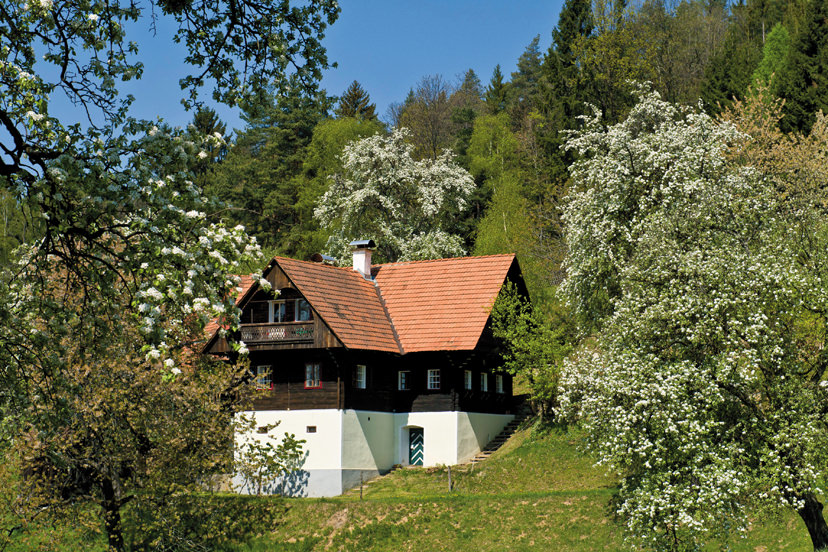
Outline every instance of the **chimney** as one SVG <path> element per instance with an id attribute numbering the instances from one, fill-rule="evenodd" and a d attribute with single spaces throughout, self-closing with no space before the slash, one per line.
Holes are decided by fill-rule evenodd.
<path id="1" fill-rule="evenodd" d="M 377 246 L 373 240 L 357 240 L 351 242 L 349 244 L 353 249 L 353 269 L 361 274 L 365 279 L 372 279 L 371 274 L 371 264 L 372 250 Z"/>

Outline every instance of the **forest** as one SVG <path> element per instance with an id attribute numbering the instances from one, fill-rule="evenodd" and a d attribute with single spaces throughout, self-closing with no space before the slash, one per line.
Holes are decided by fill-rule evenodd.
<path id="1" fill-rule="evenodd" d="M 192 352 L 207 323 L 218 320 L 229 329 L 239 325 L 233 297 L 242 273 L 256 272 L 268 254 L 307 259 L 316 252 L 346 259 L 348 241 L 374 238 L 377 262 L 516 252 L 529 289 L 531 304 L 506 289 L 493 308 L 494 333 L 504 343 L 504 368 L 521 378 L 544 422 L 580 427 L 589 453 L 621 479 L 615 505 L 634 546 L 658 550 L 695 550 L 711 539 L 744 533 L 751 512 L 783 508 L 800 516 L 816 550 L 828 549 L 822 487 L 828 472 L 828 348 L 828 184 L 828 2 L 821 0 L 565 1 L 547 51 L 531 35 L 513 73 L 412 76 L 410 93 L 381 114 L 359 81 L 342 91 L 320 90 L 321 71 L 330 67 L 322 38 L 341 8 L 331 0 L 303 4 L 166 0 L 151 3 L 159 15 L 175 20 L 195 71 L 180 81 L 193 123 L 183 129 L 130 117 L 131 98 L 120 94 L 117 83 L 142 76 L 124 25 L 148 17 L 133 3 L 60 4 L 45 0 L 0 15 L 8 24 L 0 30 L 6 61 L 0 65 L 0 174 L 0 268 L 0 444 L 3 516 L 0 550 L 45 512 L 82 512 L 80 525 L 106 533 L 110 550 L 148 549 L 168 536 L 154 513 L 181 520 L 199 510 L 192 493 L 227 463 L 225 446 L 234 429 L 227 421 L 250 378 L 240 343 L 226 366 L 211 364 Z M 242 107 L 244 128 L 231 132 L 214 111 L 200 105 L 196 89 L 210 81 L 214 100 Z M 95 114 L 88 127 L 64 124 L 47 110 L 57 92 Z M 217 501 L 217 519 L 251 519 L 255 505 Z M 273 470 L 286 470 L 299 444 L 289 443 Z M 214 521 L 199 518 L 204 532 L 216 539 Z"/>

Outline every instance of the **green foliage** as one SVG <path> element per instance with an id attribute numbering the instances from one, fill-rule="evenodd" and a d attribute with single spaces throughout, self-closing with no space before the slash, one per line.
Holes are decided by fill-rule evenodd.
<path id="1" fill-rule="evenodd" d="M 828 6 L 820 0 L 810 0 L 809 5 L 809 13 L 805 22 L 800 28 L 794 39 L 784 68 L 780 73 L 776 90 L 781 97 L 785 99 L 783 110 L 785 117 L 779 122 L 783 131 L 788 132 L 797 131 L 804 134 L 810 131 L 818 111 L 828 112 L 828 81 Z"/>
<path id="2" fill-rule="evenodd" d="M 485 91 L 484 97 L 487 108 L 490 114 L 496 114 L 506 109 L 508 97 L 508 83 L 504 83 L 502 71 L 499 64 L 495 66 L 490 82 Z"/>
<path id="3" fill-rule="evenodd" d="M 344 92 L 335 111 L 337 117 L 342 118 L 349 117 L 359 119 L 376 120 L 377 116 L 375 112 L 376 105 L 371 103 L 369 95 L 355 79 Z"/>
<path id="4" fill-rule="evenodd" d="M 627 121 L 605 128 L 597 116 L 571 143 L 583 155 L 572 171 L 577 184 L 566 210 L 570 251 L 564 288 L 570 302 L 595 337 L 563 372 L 563 410 L 580 415 L 591 447 L 601 462 L 622 475 L 617 509 L 637 543 L 658 550 L 697 549 L 704 541 L 745 532 L 749 514 L 757 507 L 786 508 L 803 518 L 816 550 L 828 546 L 828 530 L 817 498 L 826 475 L 824 410 L 828 359 L 822 352 L 826 339 L 826 233 L 820 188 L 807 190 L 809 167 L 802 163 L 797 172 L 738 165 L 738 148 L 751 148 L 751 141 L 730 123 L 715 121 L 705 114 L 663 102 L 655 93 L 644 90 Z M 794 173 L 800 185 L 779 193 Z"/>
<path id="5" fill-rule="evenodd" d="M 270 435 L 271 431 L 277 427 L 278 423 L 264 427 L 265 438 L 258 438 L 259 430 L 253 417 L 241 415 L 237 418 L 236 433 L 243 436 L 234 455 L 234 472 L 241 480 L 238 491 L 260 496 L 264 493 L 273 494 L 273 487 L 280 478 L 298 469 L 305 455 L 301 449 L 306 440 L 297 440 L 293 434 L 286 433 L 280 438 Z"/>
<path id="6" fill-rule="evenodd" d="M 456 219 L 467 209 L 467 201 L 474 185 L 470 174 L 455 164 L 447 151 L 435 160 L 427 159 L 416 161 L 413 157 L 414 146 L 406 142 L 406 131 L 396 130 L 389 136 L 372 136 L 346 145 L 342 158 L 344 171 L 335 178 L 329 189 L 322 197 L 315 211 L 315 216 L 331 236 L 328 243 L 329 253 L 346 263 L 351 254 L 349 242 L 360 239 L 374 239 L 377 244 L 378 262 L 436 258 L 463 255 L 462 238 L 456 232 Z"/>
<path id="7" fill-rule="evenodd" d="M 763 50 L 762 59 L 753 74 L 752 79 L 752 85 L 756 88 L 764 86 L 774 89 L 773 82 L 775 76 L 779 74 L 784 67 L 790 48 L 790 36 L 785 26 L 778 22 L 768 35 Z"/>
<path id="8" fill-rule="evenodd" d="M 296 209 L 298 220 L 296 230 L 293 234 L 297 240 L 292 253 L 298 258 L 308 258 L 315 253 L 321 252 L 330 236 L 325 230 L 320 227 L 313 214 L 315 208 L 320 199 L 328 189 L 332 179 L 343 171 L 341 156 L 345 146 L 354 141 L 385 132 L 383 124 L 377 120 L 347 118 L 325 119 L 313 128 L 313 136 L 305 151 L 301 179 L 292 181 L 298 186 Z"/>
<path id="9" fill-rule="evenodd" d="M 276 497 L 257 497 L 203 492 L 177 495 L 158 503 L 135 505 L 127 508 L 125 518 L 126 533 L 125 538 L 127 550 L 139 551 L 160 550 L 203 552 L 235 549 L 250 542 L 264 531 L 273 529 L 282 519 L 287 509 L 284 499 Z"/>
<path id="10" fill-rule="evenodd" d="M 559 381 L 562 362 L 572 350 L 573 336 L 568 334 L 567 324 L 562 320 L 551 322 L 543 319 L 540 311 L 534 309 L 528 298 L 520 294 L 514 284 L 508 283 L 501 291 L 492 309 L 492 328 L 494 336 L 502 342 L 503 368 L 511 374 L 517 376 L 527 383 L 530 391 L 530 398 L 541 418 L 553 419 L 558 405 Z"/>
<path id="11" fill-rule="evenodd" d="M 245 105 L 246 129 L 239 133 L 225 160 L 214 170 L 211 181 L 206 188 L 207 193 L 223 202 L 224 207 L 219 213 L 222 219 L 233 225 L 241 224 L 265 247 L 274 249 L 281 254 L 293 255 L 308 250 L 306 231 L 308 218 L 302 219 L 297 207 L 307 149 L 317 124 L 326 117 L 330 101 L 323 95 L 309 97 L 292 94 L 277 96 L 269 92 L 260 94 L 256 101 Z"/>

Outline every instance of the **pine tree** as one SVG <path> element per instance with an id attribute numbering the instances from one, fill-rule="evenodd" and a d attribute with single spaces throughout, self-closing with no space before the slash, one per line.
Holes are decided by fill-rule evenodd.
<path id="1" fill-rule="evenodd" d="M 457 155 L 457 161 L 462 167 L 469 169 L 467 151 L 473 130 L 474 122 L 483 111 L 485 107 L 482 97 L 483 93 L 480 81 L 474 70 L 470 69 L 464 74 L 463 82 L 452 95 L 449 100 L 451 107 L 451 119 L 455 129 L 455 135 L 454 150 Z"/>
<path id="2" fill-rule="evenodd" d="M 519 58 L 517 64 L 517 71 L 512 73 L 510 91 L 510 105 L 514 113 L 513 118 L 519 118 L 525 113 L 535 108 L 538 102 L 539 90 L 539 83 L 542 71 L 542 56 L 539 49 L 539 34 L 529 44 Z"/>
<path id="3" fill-rule="evenodd" d="M 786 101 L 783 110 L 784 116 L 780 122 L 780 128 L 787 133 L 796 130 L 805 133 L 809 132 L 814 122 L 817 110 L 828 111 L 828 7 L 823 0 L 811 0 L 810 5 L 810 15 L 806 23 L 800 29 L 790 51 L 785 68 L 781 72 L 778 84 L 778 92 Z"/>
<path id="4" fill-rule="evenodd" d="M 491 80 L 485 92 L 485 103 L 490 114 L 496 114 L 502 111 L 506 108 L 508 96 L 508 83 L 504 82 L 500 64 L 495 66 Z"/>
<path id="5" fill-rule="evenodd" d="M 335 112 L 338 118 L 349 117 L 360 119 L 372 120 L 377 118 L 375 111 L 375 104 L 370 102 L 370 96 L 355 79 L 345 91 L 339 102 L 339 105 Z"/>

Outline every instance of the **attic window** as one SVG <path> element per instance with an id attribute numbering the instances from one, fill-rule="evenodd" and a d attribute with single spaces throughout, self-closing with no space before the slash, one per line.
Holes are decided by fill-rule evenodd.
<path id="1" fill-rule="evenodd" d="M 313 320 L 313 313 L 309 303 L 303 298 L 297 298 L 295 299 L 259 301 L 251 301 L 246 309 L 243 318 L 243 323 L 264 324 L 271 323 L 300 322 Z"/>

